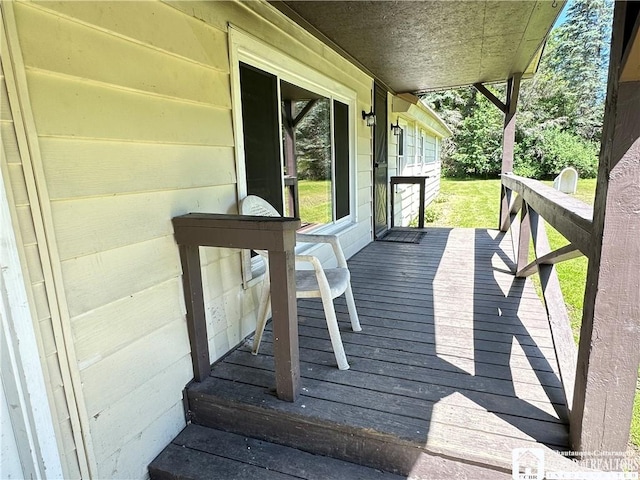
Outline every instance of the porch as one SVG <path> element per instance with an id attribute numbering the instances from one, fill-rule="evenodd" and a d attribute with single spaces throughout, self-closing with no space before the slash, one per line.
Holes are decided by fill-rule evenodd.
<path id="1" fill-rule="evenodd" d="M 448 478 L 459 471 L 471 478 L 499 478 L 499 471 L 512 472 L 512 449 L 524 447 L 545 448 L 547 470 L 575 470 L 577 465 L 551 451 L 569 451 L 568 411 L 546 311 L 529 279 L 514 277 L 514 251 L 510 235 L 495 230 L 428 228 L 419 244 L 373 242 L 349 260 L 352 282 L 363 331 L 351 332 L 345 301 L 339 297 L 336 306 L 351 370 L 341 372 L 336 368 L 320 301 L 298 300 L 298 314 L 302 392 L 295 404 L 276 399 L 272 333 L 268 325 L 258 357 L 250 354 L 250 339 L 212 368 L 210 377 L 187 388 L 191 422 L 417 478 Z M 214 450 L 212 454 L 234 459 L 234 455 Z M 176 475 L 183 465 L 173 461 Z"/>

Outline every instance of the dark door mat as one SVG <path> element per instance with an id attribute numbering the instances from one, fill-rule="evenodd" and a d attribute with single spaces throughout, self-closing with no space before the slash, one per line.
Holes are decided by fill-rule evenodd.
<path id="1" fill-rule="evenodd" d="M 382 238 L 376 239 L 378 241 L 390 242 L 403 243 L 419 243 L 426 232 L 422 231 L 401 230 L 397 230 L 393 229 L 388 231 Z"/>

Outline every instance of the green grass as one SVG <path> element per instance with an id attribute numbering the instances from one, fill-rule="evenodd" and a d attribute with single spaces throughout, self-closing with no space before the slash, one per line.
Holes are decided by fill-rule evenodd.
<path id="1" fill-rule="evenodd" d="M 331 183 L 329 180 L 323 181 L 300 180 L 298 183 L 301 220 L 305 223 L 314 224 L 323 224 L 330 223 L 332 219 L 331 190 Z"/>
<path id="2" fill-rule="evenodd" d="M 496 228 L 498 223 L 500 188 L 500 180 L 462 180 L 442 179 L 440 193 L 436 200 L 429 205 L 425 214 L 426 225 L 437 226 L 481 228 Z M 579 337 L 588 262 L 585 256 L 555 265 L 575 339 L 578 343 Z M 631 429 L 631 443 L 640 449 L 640 381 L 635 399 Z M 587 203 L 593 204 L 596 185 L 596 179 L 581 179 L 578 183 L 578 190 L 574 196 Z M 547 225 L 547 232 L 551 248 L 556 249 L 568 243 L 556 230 Z M 541 294 L 538 277 L 534 275 L 533 280 Z"/>

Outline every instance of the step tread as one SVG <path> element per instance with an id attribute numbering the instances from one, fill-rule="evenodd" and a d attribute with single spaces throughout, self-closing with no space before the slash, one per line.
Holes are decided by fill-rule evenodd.
<path id="1" fill-rule="evenodd" d="M 382 480 L 398 480 L 404 478 L 390 473 L 332 458 L 305 452 L 297 449 L 281 445 L 198 425 L 188 425 L 173 441 L 149 466 L 151 480 L 186 479 L 198 480 L 203 479 L 262 479 L 266 480 L 305 479 L 316 479 L 339 480 L 347 478 L 357 480 L 377 479 Z"/>

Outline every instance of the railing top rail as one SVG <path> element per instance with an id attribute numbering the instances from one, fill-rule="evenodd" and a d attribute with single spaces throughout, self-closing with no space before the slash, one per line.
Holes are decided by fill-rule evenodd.
<path id="1" fill-rule="evenodd" d="M 593 220 L 593 207 L 575 198 L 554 189 L 536 180 L 508 173 L 502 175 L 502 184 L 506 187 L 519 194 L 526 203 L 549 223 L 553 227 L 579 249 L 585 256 L 590 256 L 591 246 L 591 235 Z"/>
<path id="2" fill-rule="evenodd" d="M 176 241 L 181 245 L 189 245 L 254 249 L 280 251 L 291 249 L 295 246 L 295 232 L 300 226 L 300 220 L 296 218 L 255 216 L 201 213 L 190 213 L 172 219 Z"/>

